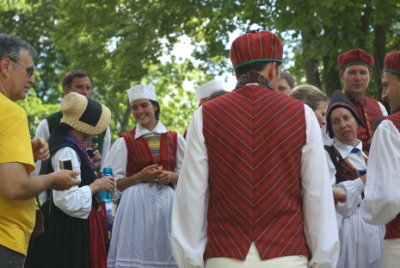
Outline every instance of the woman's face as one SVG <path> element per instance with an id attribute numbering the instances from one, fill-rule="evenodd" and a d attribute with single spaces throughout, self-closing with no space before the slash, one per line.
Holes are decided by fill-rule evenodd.
<path id="1" fill-rule="evenodd" d="M 356 146 L 357 142 L 357 134 L 358 124 L 352 113 L 348 109 L 344 108 L 336 108 L 330 113 L 330 117 L 332 125 L 332 129 L 335 137 L 341 142 L 348 145 Z"/>
<path id="2" fill-rule="evenodd" d="M 289 84 L 285 78 L 281 78 L 279 83 L 278 86 L 278 91 L 279 91 L 284 94 L 287 95 L 288 95 L 291 90 L 291 86 L 290 88 Z"/>
<path id="3" fill-rule="evenodd" d="M 156 126 L 157 121 L 155 115 L 156 110 L 157 111 L 158 107 L 153 105 L 148 99 L 137 99 L 131 103 L 132 107 L 132 112 L 136 122 L 146 129 L 151 130 Z"/>
<path id="4" fill-rule="evenodd" d="M 317 107 L 314 111 L 315 114 L 319 123 L 320 127 L 326 125 L 326 113 L 328 105 L 329 104 L 325 101 L 320 101 Z"/>
<path id="5" fill-rule="evenodd" d="M 71 128 L 70 133 L 76 137 L 76 139 L 82 143 L 87 144 L 91 142 L 94 135 L 88 134 L 73 128 Z"/>

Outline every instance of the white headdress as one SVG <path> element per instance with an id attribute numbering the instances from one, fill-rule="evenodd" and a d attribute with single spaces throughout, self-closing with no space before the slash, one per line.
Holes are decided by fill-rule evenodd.
<path id="1" fill-rule="evenodd" d="M 210 96 L 213 93 L 217 91 L 224 90 L 224 87 L 222 81 L 218 80 L 214 80 L 207 82 L 199 87 L 196 91 L 195 94 L 196 98 L 199 103 L 200 99 L 206 98 Z"/>
<path id="2" fill-rule="evenodd" d="M 129 102 L 132 103 L 132 101 L 139 99 L 149 99 L 155 101 L 157 101 L 156 93 L 155 91 L 155 87 L 151 85 L 135 85 L 133 86 L 127 90 L 128 98 L 129 96 Z"/>

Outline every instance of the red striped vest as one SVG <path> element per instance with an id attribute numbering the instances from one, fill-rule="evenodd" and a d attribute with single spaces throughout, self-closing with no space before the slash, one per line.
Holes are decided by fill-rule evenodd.
<path id="1" fill-rule="evenodd" d="M 364 102 L 360 102 L 352 100 L 352 101 L 355 106 L 356 110 L 362 121 L 364 125 L 359 127 L 358 132 L 358 137 L 363 143 L 363 151 L 368 153 L 370 148 L 371 135 L 372 127 L 373 123 L 378 119 L 383 118 L 383 115 L 381 109 L 377 100 L 365 97 L 363 101 Z"/>
<path id="2" fill-rule="evenodd" d="M 385 239 L 393 239 L 400 238 L 400 214 L 398 214 L 395 219 L 386 224 L 386 230 Z M 397 112 L 393 114 L 388 116 L 387 119 L 388 119 L 393 122 L 393 123 L 397 128 L 400 132 L 400 112 Z"/>
<path id="3" fill-rule="evenodd" d="M 207 235 L 208 239 L 204 258 L 225 257 L 245 260 L 251 244 L 254 241 L 262 260 L 276 257 L 294 255 L 310 255 L 304 233 L 304 229 L 300 175 L 302 150 L 305 143 L 306 135 L 304 104 L 290 97 L 270 90 L 263 86 L 245 86 L 204 104 L 203 105 L 203 132 L 208 155 L 209 171 L 209 198 Z"/>
<path id="4" fill-rule="evenodd" d="M 152 155 L 150 148 L 146 139 L 142 137 L 135 139 L 135 128 L 130 130 L 120 135 L 120 136 L 124 138 L 128 152 L 127 171 L 126 169 L 127 177 L 137 173 L 147 166 L 156 163 Z M 176 132 L 169 131 L 161 135 L 160 142 L 160 160 L 159 164 L 165 169 L 163 170 L 174 171 L 176 164 L 177 136 Z"/>

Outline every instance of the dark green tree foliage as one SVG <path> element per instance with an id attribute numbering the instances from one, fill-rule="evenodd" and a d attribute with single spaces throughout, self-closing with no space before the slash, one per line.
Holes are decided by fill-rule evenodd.
<path id="1" fill-rule="evenodd" d="M 39 119 L 49 112 L 57 108 L 61 98 L 61 78 L 67 71 L 77 68 L 89 70 L 94 79 L 94 97 L 112 109 L 112 132 L 116 134 L 130 128 L 133 124 L 125 90 L 136 83 L 151 83 L 156 85 L 162 108 L 162 119 L 170 128 L 183 132 L 189 121 L 192 113 L 197 105 L 192 92 L 184 90 L 184 84 L 195 87 L 224 72 L 233 72 L 228 58 L 230 41 L 241 33 L 254 29 L 263 29 L 278 32 L 284 41 L 286 53 L 289 47 L 293 53 L 286 54 L 285 65 L 291 64 L 289 71 L 294 74 L 298 82 L 313 84 L 328 92 L 340 88 L 336 58 L 342 52 L 359 46 L 374 55 L 376 60 L 375 77 L 368 94 L 380 98 L 380 72 L 385 52 L 400 48 L 399 27 L 399 3 L 395 0 L 379 0 L 361 1 L 329 0 L 325 1 L 309 0 L 250 1 L 226 0 L 215 1 L 205 0 L 24 0 L 0 0 L 0 32 L 14 33 L 30 43 L 40 52 L 36 62 L 38 70 L 35 74 L 37 81 L 35 98 L 29 98 L 29 105 L 22 102 L 31 115 L 31 129 L 35 129 Z M 190 52 L 191 60 L 182 61 L 171 56 L 171 49 L 184 36 L 190 39 L 195 48 Z M 42 106 L 37 111 L 32 105 Z M 161 62 L 162 57 L 168 59 Z"/>

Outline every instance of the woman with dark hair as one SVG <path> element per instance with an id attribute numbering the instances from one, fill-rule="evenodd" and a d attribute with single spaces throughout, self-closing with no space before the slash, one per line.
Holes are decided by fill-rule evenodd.
<path id="1" fill-rule="evenodd" d="M 173 268 L 178 267 L 172 255 L 170 239 L 171 231 L 171 215 L 172 203 L 175 193 L 174 188 L 178 180 L 178 174 L 182 163 L 185 144 L 183 137 L 175 132 L 170 131 L 159 121 L 160 107 L 157 101 L 154 87 L 146 85 L 135 85 L 127 91 L 132 109 L 133 116 L 137 124 L 136 127 L 122 134 L 113 145 L 107 158 L 107 166 L 113 168 L 117 189 L 121 194 L 120 200 L 114 221 L 108 259 L 108 267 L 156 267 Z"/>
<path id="2" fill-rule="evenodd" d="M 50 197 L 43 205 L 45 233 L 32 238 L 25 265 L 26 268 L 69 268 L 73 267 L 80 268 L 106 268 L 106 251 L 108 240 L 104 205 L 98 198 L 96 193 L 102 190 L 114 191 L 114 180 L 110 177 L 97 178 L 96 166 L 86 151 L 85 145 L 95 135 L 103 132 L 107 127 L 110 121 L 111 113 L 107 107 L 78 93 L 73 92 L 66 95 L 61 102 L 61 110 L 63 115 L 60 123 L 50 136 L 48 141 L 51 159 L 43 163 L 43 172 L 47 173 L 63 169 L 71 169 L 80 171 L 80 175 L 76 178 L 81 181 L 80 185 L 64 191 L 52 191 Z"/>
<path id="3" fill-rule="evenodd" d="M 380 267 L 383 244 L 384 226 L 377 226 L 366 223 L 363 219 L 360 212 L 360 206 L 363 202 L 365 182 L 366 182 L 367 156 L 362 150 L 362 143 L 357 137 L 357 132 L 358 126 L 362 123 L 353 105 L 342 93 L 338 91 L 333 94 L 331 102 L 327 112 L 327 125 L 330 137 L 335 139 L 332 146 L 324 146 L 329 155 L 329 160 L 331 175 L 336 179 L 336 186 L 345 190 L 346 194 L 346 198 L 344 202 L 338 202 L 336 206 L 340 244 L 340 251 L 337 268 L 357 267 L 376 268 Z"/>

